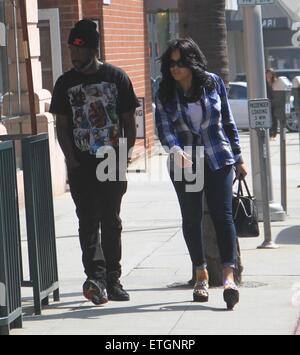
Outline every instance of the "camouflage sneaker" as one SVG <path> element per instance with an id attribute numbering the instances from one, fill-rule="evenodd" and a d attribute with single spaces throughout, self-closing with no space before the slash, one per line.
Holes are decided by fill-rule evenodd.
<path id="1" fill-rule="evenodd" d="M 108 299 L 106 287 L 102 281 L 91 279 L 87 279 L 83 286 L 83 293 L 85 298 L 90 301 L 95 305 L 100 305 L 108 303 Z"/>

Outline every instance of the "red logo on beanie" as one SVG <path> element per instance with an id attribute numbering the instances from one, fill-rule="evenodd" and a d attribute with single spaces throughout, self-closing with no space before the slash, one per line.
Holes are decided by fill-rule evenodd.
<path id="1" fill-rule="evenodd" d="M 74 38 L 73 45 L 78 46 L 83 46 L 85 45 L 85 41 L 81 38 L 76 38 L 75 40 Z"/>

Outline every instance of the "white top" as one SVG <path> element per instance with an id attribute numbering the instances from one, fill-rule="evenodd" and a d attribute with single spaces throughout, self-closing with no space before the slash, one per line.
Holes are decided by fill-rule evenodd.
<path id="1" fill-rule="evenodd" d="M 188 110 L 192 125 L 195 131 L 198 132 L 200 131 L 200 128 L 203 121 L 203 111 L 200 99 L 199 101 L 198 101 L 194 103 L 188 103 Z"/>

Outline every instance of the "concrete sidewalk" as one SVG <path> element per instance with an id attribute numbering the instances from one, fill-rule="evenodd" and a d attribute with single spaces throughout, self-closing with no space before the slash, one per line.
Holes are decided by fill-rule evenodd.
<path id="1" fill-rule="evenodd" d="M 241 240 L 244 268 L 244 284 L 241 290 L 241 302 L 234 312 L 226 312 L 221 289 L 212 289 L 210 293 L 210 303 L 201 305 L 192 303 L 192 289 L 166 287 L 176 282 L 186 282 L 191 276 L 191 263 L 182 237 L 180 212 L 174 191 L 166 173 L 165 165 L 166 155 L 156 155 L 150 160 L 152 179 L 147 175 L 130 175 L 129 189 L 123 204 L 124 235 L 123 240 L 124 252 L 123 263 L 124 267 L 123 282 L 133 298 L 129 303 L 120 303 L 112 302 L 103 307 L 95 307 L 83 299 L 81 291 L 82 284 L 85 278 L 81 264 L 81 255 L 77 233 L 77 222 L 72 201 L 68 193 L 55 200 L 56 226 L 60 282 L 61 286 L 61 302 L 45 308 L 41 317 L 32 317 L 32 292 L 28 289 L 23 290 L 25 316 L 24 330 L 13 330 L 12 334 L 18 335 L 35 334 L 94 334 L 98 335 L 141 334 L 175 335 L 180 334 L 200 335 L 205 334 L 285 334 L 290 335 L 295 334 L 298 321 L 300 301 L 300 203 L 299 148 L 299 140 L 297 134 L 288 134 L 288 151 L 289 215 L 285 222 L 273 223 L 272 230 L 274 239 L 281 247 L 277 250 L 256 250 L 257 246 L 262 243 L 264 237 L 250 240 Z M 280 193 L 280 179 L 279 142 L 272 142 L 272 163 L 274 180 L 275 200 L 279 203 Z M 244 151 L 245 160 L 250 164 L 250 155 L 249 134 L 242 134 L 241 138 Z M 24 239 L 23 250 L 26 256 L 26 243 Z M 29 268 L 24 260 L 25 272 Z"/>

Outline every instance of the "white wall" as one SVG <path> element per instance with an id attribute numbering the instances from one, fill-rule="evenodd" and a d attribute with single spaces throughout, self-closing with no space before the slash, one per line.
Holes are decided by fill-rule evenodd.
<path id="1" fill-rule="evenodd" d="M 281 4 L 282 6 L 286 8 L 290 11 L 293 12 L 300 17 L 300 4 L 299 0 L 278 0 Z"/>
<path id="2" fill-rule="evenodd" d="M 237 0 L 226 0 L 226 10 L 236 10 L 237 12 L 238 8 Z"/>

